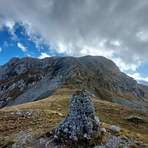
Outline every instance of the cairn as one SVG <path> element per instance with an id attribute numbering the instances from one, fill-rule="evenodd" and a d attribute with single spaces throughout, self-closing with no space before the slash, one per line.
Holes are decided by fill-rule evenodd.
<path id="1" fill-rule="evenodd" d="M 71 146 L 78 147 L 77 145 L 87 146 L 91 146 L 90 147 L 98 140 L 100 133 L 100 122 L 98 118 L 95 114 L 95 110 L 92 103 L 90 96 L 90 93 L 86 91 L 78 91 L 72 96 L 70 104 L 70 109 L 68 114 L 64 121 L 60 123 L 58 127 L 54 130 L 54 141 L 57 143 L 65 143 Z"/>

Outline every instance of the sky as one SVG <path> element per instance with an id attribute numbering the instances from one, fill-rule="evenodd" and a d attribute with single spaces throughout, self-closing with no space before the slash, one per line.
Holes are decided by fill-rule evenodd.
<path id="1" fill-rule="evenodd" d="M 113 60 L 122 71 L 138 80 L 148 81 L 148 8 L 148 0 L 10 0 L 0 0 L 0 65 L 4 64 L 13 57 L 25 57 L 27 56 L 41 58 L 53 56 L 75 56 L 77 57 L 87 55 L 103 56 Z"/>

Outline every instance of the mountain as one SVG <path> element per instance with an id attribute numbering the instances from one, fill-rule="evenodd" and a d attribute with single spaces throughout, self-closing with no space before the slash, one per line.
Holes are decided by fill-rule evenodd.
<path id="1" fill-rule="evenodd" d="M 52 95 L 53 92 L 59 88 L 68 87 L 80 89 L 86 89 L 101 99 L 135 108 L 144 111 L 146 111 L 148 107 L 147 101 L 148 99 L 148 87 L 139 84 L 132 78 L 121 72 L 117 66 L 110 60 L 104 57 L 98 56 L 87 56 L 78 58 L 74 57 L 52 57 L 43 59 L 29 58 L 30 57 L 20 59 L 18 58 L 14 58 L 4 65 L 0 66 L 0 107 L 8 106 L 30 102 L 40 100 Z"/>

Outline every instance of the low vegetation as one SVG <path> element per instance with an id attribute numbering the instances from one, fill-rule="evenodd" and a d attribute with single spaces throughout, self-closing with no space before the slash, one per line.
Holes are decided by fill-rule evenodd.
<path id="1" fill-rule="evenodd" d="M 20 105 L 9 107 L 4 108 L 0 110 L 0 147 L 8 146 L 14 143 L 19 142 L 25 138 L 19 139 L 22 138 L 18 135 L 28 135 L 30 140 L 35 139 L 48 132 L 58 125 L 59 122 L 63 120 L 66 115 L 68 110 L 69 98 L 73 93 L 76 89 L 63 88 L 56 91 L 52 96 L 42 100 L 31 103 L 28 103 Z M 110 125 L 116 125 L 122 128 L 120 134 L 128 137 L 132 137 L 141 143 L 146 143 L 148 140 L 148 114 L 139 112 L 131 109 L 127 107 L 122 106 L 105 101 L 100 100 L 97 98 L 93 97 L 93 101 L 95 106 L 96 112 L 100 119 L 102 123 L 102 127 L 109 129 Z M 129 121 L 125 119 L 131 115 L 140 116 L 145 122 L 138 124 L 129 122 Z"/>

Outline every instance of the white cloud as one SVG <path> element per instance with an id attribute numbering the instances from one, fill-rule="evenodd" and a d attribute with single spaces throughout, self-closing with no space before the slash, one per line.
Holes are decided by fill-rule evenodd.
<path id="1" fill-rule="evenodd" d="M 15 22 L 11 20 L 12 21 L 8 20 L 10 21 L 7 20 L 5 24 L 5 26 L 9 28 L 9 30 L 11 30 L 12 31 L 14 27 L 15 23 Z"/>
<path id="2" fill-rule="evenodd" d="M 66 48 L 66 46 L 61 42 L 60 41 L 57 45 L 57 48 L 59 53 L 63 53 L 67 51 Z"/>
<path id="3" fill-rule="evenodd" d="M 87 46 L 84 46 L 82 50 L 80 50 L 81 55 L 90 55 L 97 56 L 95 55 L 104 56 L 108 58 L 111 58 L 114 53 L 114 51 L 112 50 L 110 50 L 107 52 L 104 51 L 108 49 L 102 48 L 101 47 L 99 48 L 100 47 L 96 48 Z"/>
<path id="4" fill-rule="evenodd" d="M 146 42 L 148 41 L 148 30 L 144 30 L 139 32 L 138 31 L 137 36 L 141 41 Z"/>
<path id="5" fill-rule="evenodd" d="M 119 58 L 114 58 L 113 60 L 117 65 L 120 69 L 121 71 L 125 72 L 130 70 L 131 71 L 135 72 L 140 65 L 141 65 L 141 61 L 138 61 L 138 60 L 134 63 L 127 63 L 129 62 L 126 63 L 123 59 Z"/>
<path id="6" fill-rule="evenodd" d="M 114 46 L 119 47 L 121 46 L 121 45 L 120 41 L 116 40 L 113 40 L 109 42 Z"/>
<path id="7" fill-rule="evenodd" d="M 2 52 L 2 48 L 0 46 L 0 54 Z"/>
<path id="8" fill-rule="evenodd" d="M 37 58 L 42 59 L 48 57 L 49 57 L 51 56 L 46 53 L 42 52 L 40 56 Z"/>
<path id="9" fill-rule="evenodd" d="M 148 77 L 142 77 L 140 73 L 135 73 L 131 74 L 127 74 L 131 77 L 132 77 L 138 81 L 144 81 L 148 82 Z"/>
<path id="10" fill-rule="evenodd" d="M 15 22 L 20 22 L 24 24 L 26 28 L 28 33 L 35 42 L 37 40 L 33 38 L 34 34 L 41 35 L 42 39 L 50 45 L 56 48 L 57 52 L 61 53 L 65 53 L 67 55 L 80 56 L 88 54 L 93 55 L 100 55 L 105 56 L 115 61 L 122 70 L 130 70 L 135 71 L 139 65 L 143 62 L 148 61 L 147 56 L 148 58 L 148 37 L 146 30 L 148 30 L 148 21 L 147 17 L 148 11 L 148 1 L 146 0 L 89 0 L 32 0 L 13 0 L 13 3 L 15 3 L 15 7 L 12 5 L 8 5 L 10 2 L 10 0 L 0 0 L 0 22 L 7 20 L 11 20 Z M 13 28 L 13 23 L 10 22 L 5 24 L 10 27 L 8 28 Z M 135 57 L 138 57 L 138 60 L 135 60 Z"/>
<path id="11" fill-rule="evenodd" d="M 17 45 L 23 52 L 27 52 L 27 49 L 22 43 L 18 42 Z"/>

